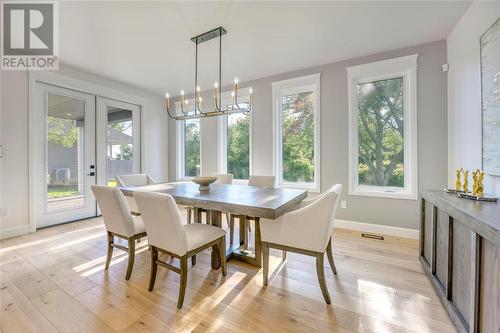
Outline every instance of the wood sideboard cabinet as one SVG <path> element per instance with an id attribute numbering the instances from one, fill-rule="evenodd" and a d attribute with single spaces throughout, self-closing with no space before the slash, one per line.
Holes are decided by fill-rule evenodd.
<path id="1" fill-rule="evenodd" d="M 452 194 L 448 194 L 438 190 L 426 190 L 421 193 L 420 250 L 420 260 L 426 273 L 431 281 L 457 328 L 461 332 L 500 332 L 500 203 L 478 202 L 459 198 Z"/>

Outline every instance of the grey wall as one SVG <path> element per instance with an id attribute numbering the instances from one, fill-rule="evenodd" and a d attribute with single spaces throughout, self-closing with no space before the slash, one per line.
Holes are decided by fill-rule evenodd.
<path id="1" fill-rule="evenodd" d="M 441 65 L 447 63 L 446 40 L 424 44 L 306 69 L 243 83 L 241 87 L 252 86 L 255 94 L 255 104 L 252 121 L 253 137 L 252 165 L 254 174 L 273 174 L 273 157 L 272 91 L 271 82 L 321 72 L 321 187 L 322 191 L 336 183 L 342 183 L 345 189 L 342 200 L 347 200 L 347 209 L 338 209 L 337 218 L 347 220 L 416 229 L 418 228 L 418 200 L 388 199 L 347 195 L 348 175 L 348 107 L 346 67 L 418 53 L 418 175 L 419 189 L 430 188 L 443 188 L 446 184 L 447 154 L 447 89 L 446 74 L 441 71 Z M 217 173 L 217 120 L 212 118 L 202 120 L 202 174 L 207 175 Z M 175 180 L 176 174 L 176 130 L 175 121 L 169 120 L 169 180 Z M 207 95 L 203 101 L 212 101 Z"/>

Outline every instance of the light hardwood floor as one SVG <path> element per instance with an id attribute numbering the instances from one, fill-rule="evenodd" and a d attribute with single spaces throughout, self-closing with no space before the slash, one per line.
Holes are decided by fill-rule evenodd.
<path id="1" fill-rule="evenodd" d="M 228 262 L 228 276 L 224 279 L 218 271 L 211 271 L 209 252 L 199 254 L 196 266 L 190 267 L 184 307 L 178 311 L 176 306 L 180 275 L 162 269 L 158 271 L 154 292 L 147 292 L 149 273 L 149 254 L 146 241 L 139 244 L 134 269 L 130 281 L 124 281 L 127 254 L 116 249 L 109 271 L 103 271 L 106 251 L 106 234 L 100 217 L 38 231 L 29 235 L 0 241 L 0 327 L 2 332 L 192 332 L 455 332 L 455 329 L 418 262 L 418 241 L 386 237 L 385 241 L 363 239 L 358 232 L 336 229 L 333 244 L 338 276 L 334 276 L 325 261 L 326 278 L 332 301 L 331 307 L 325 304 L 317 281 L 314 258 L 289 253 L 287 262 L 271 280 L 267 288 L 262 287 L 262 270 L 234 261 Z M 270 272 L 280 264 L 281 252 L 271 252 Z"/>

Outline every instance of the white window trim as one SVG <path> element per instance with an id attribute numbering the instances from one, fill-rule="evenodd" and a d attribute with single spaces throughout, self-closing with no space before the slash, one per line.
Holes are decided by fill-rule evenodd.
<path id="1" fill-rule="evenodd" d="M 217 123 L 218 125 L 218 167 L 219 173 L 227 173 L 227 116 L 220 116 Z M 249 174 L 252 174 L 252 150 L 253 134 L 252 136 L 253 128 L 253 115 L 250 111 L 249 141 Z M 239 90 L 238 101 L 248 101 L 249 99 L 251 86 L 243 89 Z M 230 90 L 222 93 L 222 97 L 223 105 L 231 104 L 231 99 L 232 99 Z M 246 179 L 233 179 L 233 184 L 248 185 L 248 180 Z"/>
<path id="2" fill-rule="evenodd" d="M 349 129 L 349 195 L 369 196 L 385 198 L 390 198 L 416 200 L 418 195 L 417 168 L 417 54 L 360 65 L 347 68 L 348 78 Z M 396 187 L 373 186 L 359 185 L 358 180 L 358 139 L 357 116 L 357 84 L 393 78 L 403 77 L 404 113 L 404 124 L 405 128 L 404 149 L 405 187 L 401 189 Z"/>
<path id="3" fill-rule="evenodd" d="M 187 180 L 191 177 L 185 176 L 185 157 L 184 155 L 185 151 L 184 147 L 185 135 L 184 128 L 185 124 L 185 120 L 180 121 L 176 121 L 176 180 Z M 203 173 L 203 154 L 202 156 L 203 148 L 203 137 L 202 133 L 203 123 L 202 119 L 199 119 L 200 123 L 200 175 L 204 174 Z M 175 102 L 175 108 L 178 109 L 180 108 L 180 102 Z M 194 98 L 187 101 L 189 104 L 194 103 Z"/>
<path id="4" fill-rule="evenodd" d="M 311 192 L 320 192 L 320 135 L 320 116 L 321 112 L 320 107 L 320 86 L 321 72 L 309 75 L 275 82 L 272 83 L 273 105 L 273 169 L 276 175 L 277 183 L 277 187 L 306 189 Z M 282 128 L 281 124 L 282 120 L 280 109 L 280 102 L 281 96 L 303 92 L 306 91 L 313 91 L 314 97 L 314 156 L 315 176 L 314 182 L 310 183 L 304 182 L 287 182 L 282 179 L 282 143 L 280 139 L 282 135 L 281 132 Z"/>

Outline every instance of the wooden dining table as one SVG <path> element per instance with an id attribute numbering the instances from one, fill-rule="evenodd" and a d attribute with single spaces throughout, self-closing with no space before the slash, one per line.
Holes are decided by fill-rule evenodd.
<path id="1" fill-rule="evenodd" d="M 222 213 L 230 213 L 239 218 L 239 241 L 234 244 L 228 241 L 229 246 L 226 250 L 226 260 L 235 259 L 260 267 L 262 266 L 261 240 L 260 229 L 260 218 L 275 219 L 289 211 L 293 210 L 301 201 L 307 197 L 307 191 L 295 189 L 271 188 L 264 188 L 252 186 L 240 185 L 212 184 L 209 191 L 200 191 L 197 185 L 191 182 L 172 182 L 141 186 L 133 186 L 119 187 L 125 196 L 132 196 L 137 191 L 144 191 L 170 194 L 179 205 L 194 207 L 194 223 L 202 223 L 202 211 L 207 211 L 207 222 L 218 227 L 222 227 Z M 255 224 L 254 232 L 255 232 L 253 251 L 249 251 L 249 241 L 246 217 L 251 217 Z M 212 266 L 215 270 L 221 266 L 217 255 L 212 250 Z"/>

